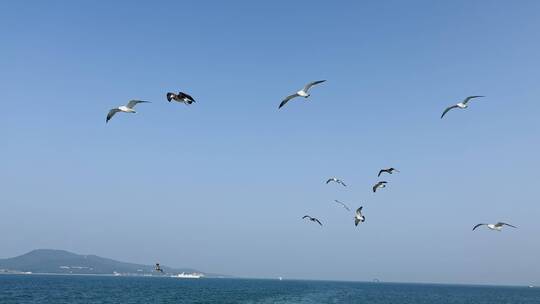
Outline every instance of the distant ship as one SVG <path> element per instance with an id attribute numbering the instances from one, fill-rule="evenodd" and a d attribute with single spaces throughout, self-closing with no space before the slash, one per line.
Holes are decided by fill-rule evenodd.
<path id="1" fill-rule="evenodd" d="M 198 279 L 204 277 L 204 274 L 200 273 L 186 273 L 182 272 L 182 273 L 174 275 L 171 275 L 171 277 L 176 278 L 196 279 Z"/>

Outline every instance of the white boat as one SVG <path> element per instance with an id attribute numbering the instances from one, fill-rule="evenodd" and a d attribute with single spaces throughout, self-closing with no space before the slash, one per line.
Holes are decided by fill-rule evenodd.
<path id="1" fill-rule="evenodd" d="M 174 275 L 171 275 L 171 277 L 176 278 L 196 279 L 198 279 L 204 277 L 204 274 L 200 273 L 186 273 L 182 272 L 182 273 Z"/>

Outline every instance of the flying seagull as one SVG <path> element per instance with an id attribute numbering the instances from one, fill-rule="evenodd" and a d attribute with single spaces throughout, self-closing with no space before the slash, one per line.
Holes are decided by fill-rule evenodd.
<path id="1" fill-rule="evenodd" d="M 355 225 L 356 227 L 359 223 L 360 222 L 364 222 L 365 220 L 365 216 L 363 216 L 361 212 L 363 207 L 361 205 L 356 211 L 355 218 L 354 216 L 355 221 Z"/>
<path id="2" fill-rule="evenodd" d="M 156 272 L 160 272 L 163 273 L 163 269 L 161 268 L 159 263 L 156 263 L 155 266 L 155 270 Z"/>
<path id="3" fill-rule="evenodd" d="M 380 170 L 378 174 L 378 178 L 383 173 L 393 174 L 393 172 L 401 172 L 396 169 L 392 167 L 391 168 L 383 169 Z"/>
<path id="4" fill-rule="evenodd" d="M 316 218 L 312 217 L 308 215 L 306 215 L 302 217 L 302 219 L 306 219 L 306 218 L 313 222 L 315 222 L 322 226 L 322 223 Z"/>
<path id="5" fill-rule="evenodd" d="M 499 222 L 495 224 L 489 224 L 483 223 L 475 225 L 472 230 L 474 231 L 477 228 L 481 226 L 486 225 L 490 230 L 501 231 L 501 230 L 503 226 L 507 226 L 515 228 L 518 228 L 510 224 L 502 222 Z"/>
<path id="6" fill-rule="evenodd" d="M 108 113 L 107 117 L 106 118 L 106 122 L 108 122 L 117 112 L 132 113 L 137 113 L 134 109 L 135 106 L 139 103 L 149 103 L 149 101 L 135 100 L 130 100 L 127 105 L 120 106 L 116 108 L 111 109 Z"/>
<path id="7" fill-rule="evenodd" d="M 341 180 L 335 177 L 331 177 L 333 178 L 329 178 L 326 182 L 326 184 L 331 183 L 329 182 L 333 182 L 343 185 L 345 188 L 346 186 L 346 184 Z"/>
<path id="8" fill-rule="evenodd" d="M 187 105 L 189 105 L 195 102 L 195 100 L 189 95 L 180 91 L 178 94 L 170 92 L 168 92 L 166 96 L 168 101 L 171 102 L 171 100 L 175 100 L 175 101 L 183 103 Z"/>
<path id="9" fill-rule="evenodd" d="M 294 98 L 298 97 L 302 97 L 307 98 L 310 96 L 309 91 L 312 86 L 325 82 L 327 80 L 320 80 L 318 81 L 314 81 L 309 83 L 301 90 L 293 94 L 288 96 L 280 103 L 279 108 L 283 107 L 288 101 Z"/>
<path id="10" fill-rule="evenodd" d="M 350 211 L 350 208 L 344 203 L 338 200 L 334 200 L 335 202 L 341 205 L 348 211 Z"/>
<path id="11" fill-rule="evenodd" d="M 376 183 L 373 187 L 373 189 L 372 187 L 374 194 L 377 190 L 377 189 L 381 188 L 385 188 L 386 187 L 387 181 L 380 181 Z"/>
<path id="12" fill-rule="evenodd" d="M 457 108 L 464 109 L 468 107 L 468 102 L 472 99 L 477 98 L 484 97 L 486 96 L 468 96 L 461 102 L 451 106 L 445 109 L 441 116 L 441 120 L 444 117 L 447 112 L 455 108 Z"/>

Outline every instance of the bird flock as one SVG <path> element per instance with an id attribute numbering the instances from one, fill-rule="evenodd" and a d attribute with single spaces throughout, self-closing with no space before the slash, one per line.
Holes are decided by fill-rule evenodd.
<path id="1" fill-rule="evenodd" d="M 310 91 L 314 86 L 324 83 L 327 80 L 316 80 L 308 83 L 300 90 L 293 94 L 286 96 L 279 105 L 278 109 L 282 108 L 290 101 L 298 97 L 302 97 L 306 99 L 311 96 Z M 110 109 L 106 117 L 106 124 L 118 113 L 137 113 L 134 109 L 139 103 L 150 103 L 150 101 L 140 100 L 130 100 L 127 104 Z M 176 93 L 168 92 L 166 98 L 168 102 L 174 101 L 188 105 L 195 103 L 195 99 L 187 93 L 181 92 Z M 440 118 L 443 119 L 447 113 L 454 109 L 467 109 L 470 101 L 479 98 L 486 97 L 479 95 L 475 95 L 467 97 L 457 104 L 447 107 L 442 113 Z M 514 228 L 518 228 L 508 223 L 500 222 L 493 224 L 480 223 L 474 226 L 473 231 L 482 226 L 485 226 L 491 230 L 496 231 L 501 231 L 504 226 L 508 226 Z M 362 214 L 363 206 L 360 206 L 355 212 L 353 217 L 355 226 L 365 222 L 367 218 Z M 380 190 L 387 187 L 388 182 L 383 180 L 378 180 L 372 187 L 373 194 Z M 380 169 L 377 175 L 378 178 L 384 173 L 391 175 L 400 171 L 393 167 Z M 319 218 L 308 215 L 303 215 L 302 220 L 308 220 L 321 226 L 322 228 L 323 224 Z M 326 184 L 334 183 L 346 187 L 348 186 L 339 178 L 335 177 L 331 177 L 326 180 Z M 341 206 L 350 213 L 351 210 L 348 205 L 338 200 L 334 200 L 335 203 Z M 156 264 L 156 271 L 162 271 L 158 264 Z"/>

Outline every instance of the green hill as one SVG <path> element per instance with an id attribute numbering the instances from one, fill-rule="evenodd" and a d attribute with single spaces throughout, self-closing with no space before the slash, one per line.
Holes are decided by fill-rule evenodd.
<path id="1" fill-rule="evenodd" d="M 0 270 L 40 273 L 69 274 L 111 274 L 115 273 L 128 274 L 137 274 L 141 275 L 154 273 L 154 265 L 144 265 L 122 262 L 100 257 L 95 255 L 81 255 L 62 250 L 42 249 L 38 249 L 16 257 L 4 259 L 0 259 Z M 200 271 L 188 268 L 176 269 L 161 265 L 166 274 L 174 274 L 184 272 L 189 273 L 196 272 L 201 273 Z"/>

